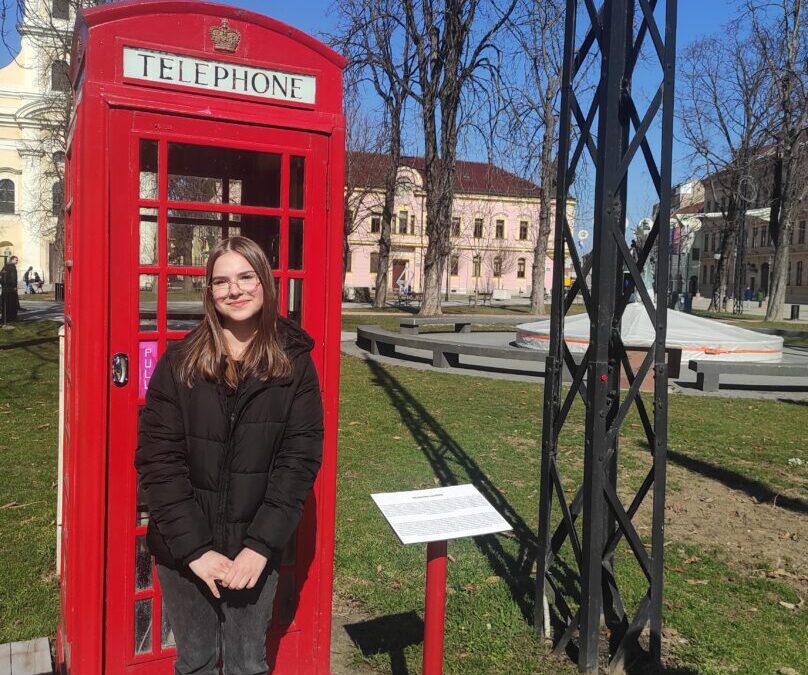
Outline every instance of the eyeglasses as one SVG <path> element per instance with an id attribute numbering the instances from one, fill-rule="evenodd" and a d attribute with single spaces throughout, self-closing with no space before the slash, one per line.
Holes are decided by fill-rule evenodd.
<path id="1" fill-rule="evenodd" d="M 240 275 L 233 281 L 223 278 L 216 278 L 211 281 L 209 285 L 214 297 L 224 297 L 229 295 L 231 284 L 235 284 L 243 293 L 253 294 L 260 284 L 260 280 L 258 276 L 255 272 L 247 272 Z"/>

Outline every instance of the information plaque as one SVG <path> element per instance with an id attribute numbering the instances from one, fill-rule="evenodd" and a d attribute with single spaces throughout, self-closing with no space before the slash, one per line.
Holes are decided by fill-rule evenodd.
<path id="1" fill-rule="evenodd" d="M 431 489 L 388 493 L 372 494 L 372 498 L 400 540 L 402 544 L 424 543 L 500 532 L 513 529 L 508 523 L 472 484 Z"/>

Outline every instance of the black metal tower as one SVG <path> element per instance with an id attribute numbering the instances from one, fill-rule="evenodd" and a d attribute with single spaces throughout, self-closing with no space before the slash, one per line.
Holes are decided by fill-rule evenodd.
<path id="1" fill-rule="evenodd" d="M 593 253 L 585 266 L 577 252 L 566 208 L 556 208 L 550 351 L 547 359 L 544 400 L 535 620 L 540 634 L 553 639 L 556 651 L 564 651 L 577 634 L 578 665 L 581 672 L 598 672 L 602 616 L 608 629 L 608 661 L 612 668 L 625 664 L 627 655 L 639 646 L 641 631 L 650 623 L 650 656 L 658 661 L 661 647 L 664 518 L 667 442 L 666 308 L 669 268 L 669 226 L 677 0 L 604 0 L 598 8 L 595 0 L 567 0 L 556 205 L 567 205 L 582 155 L 588 153 L 595 168 Z M 660 200 L 656 219 L 642 249 L 637 254 L 627 246 L 625 227 L 630 165 L 640 157 Z M 635 406 L 648 444 L 648 466 L 643 478 L 626 503 L 618 494 L 619 444 L 626 415 Z M 621 338 L 621 318 L 632 294 L 637 293 L 655 331 L 655 342 L 635 371 Z M 567 489 L 575 474 L 559 455 L 559 439 L 570 424 L 570 410 L 579 396 L 585 404 L 583 476 L 570 500 Z M 649 40 L 653 63 L 659 63 L 660 84 L 642 116 L 632 97 L 632 80 L 645 42 Z M 582 359 L 575 359 L 564 337 L 564 317 L 579 294 L 591 321 L 590 345 Z M 615 552 L 623 541 L 631 552 L 630 564 L 638 566 L 647 588 L 625 608 L 620 579 L 614 568 Z M 579 90 L 589 83 L 584 65 L 591 58 L 599 59 L 600 75 L 591 104 L 585 110 Z M 640 534 L 633 519 L 648 496 L 652 499 L 650 536 Z M 639 390 L 643 381 L 653 376 L 653 408 L 649 411 Z M 564 289 L 564 260 L 571 261 L 577 278 L 568 291 Z M 647 287 L 641 274 L 646 265 L 654 267 L 655 288 Z M 562 389 L 562 372 L 566 366 L 574 378 L 568 389 Z M 621 392 L 621 368 L 630 386 Z M 577 26 L 579 7 L 587 21 Z M 545 598 L 549 605 L 549 625 L 544 610 Z M 626 493 L 628 481 L 621 483 L 621 495 Z M 560 509 L 554 520 L 553 505 Z"/>

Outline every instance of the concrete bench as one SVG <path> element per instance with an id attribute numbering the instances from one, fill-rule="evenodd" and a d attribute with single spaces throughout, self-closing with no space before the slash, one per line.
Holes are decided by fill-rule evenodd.
<path id="1" fill-rule="evenodd" d="M 387 330 L 374 325 L 361 325 L 357 327 L 358 342 L 368 345 L 370 353 L 376 355 L 394 355 L 396 346 L 432 352 L 432 366 L 439 368 L 455 367 L 459 365 L 459 359 L 461 355 L 544 363 L 547 353 L 515 347 L 498 347 L 485 345 L 457 344 L 408 335 Z"/>
<path id="2" fill-rule="evenodd" d="M 491 306 L 492 292 L 478 292 L 470 295 L 467 302 L 471 305 L 481 304 L 483 305 L 487 304 Z"/>
<path id="3" fill-rule="evenodd" d="M 441 317 L 407 318 L 400 321 L 399 329 L 401 333 L 412 335 L 419 333 L 419 327 L 425 325 L 441 325 L 454 326 L 454 333 L 470 333 L 472 325 L 515 324 L 540 320 L 546 317 L 530 315 L 444 315 Z"/>
<path id="4" fill-rule="evenodd" d="M 689 360 L 688 369 L 697 373 L 697 386 L 700 390 L 710 392 L 719 391 L 719 375 L 745 375 L 791 377 L 808 377 L 808 365 L 787 362 L 773 363 L 745 362 L 709 361 Z"/>

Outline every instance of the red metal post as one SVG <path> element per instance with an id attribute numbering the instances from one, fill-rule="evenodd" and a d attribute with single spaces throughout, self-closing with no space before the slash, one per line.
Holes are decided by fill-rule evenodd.
<path id="1" fill-rule="evenodd" d="M 442 675 L 445 616 L 447 568 L 447 540 L 427 543 L 427 561 L 425 603 L 425 618 L 423 660 L 423 675 Z"/>

